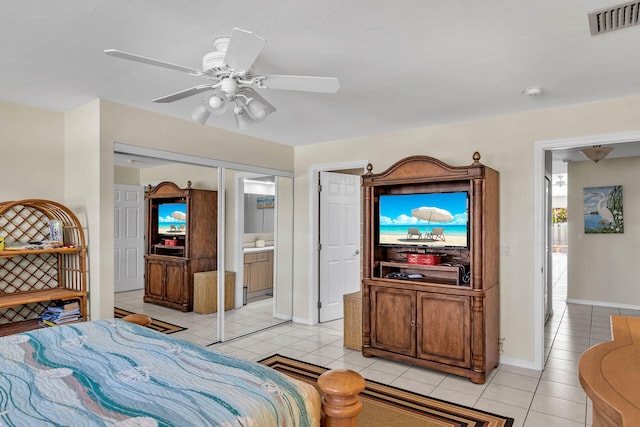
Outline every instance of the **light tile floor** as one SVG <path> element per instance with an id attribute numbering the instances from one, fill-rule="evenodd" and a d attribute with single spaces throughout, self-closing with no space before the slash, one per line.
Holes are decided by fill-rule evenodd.
<path id="1" fill-rule="evenodd" d="M 592 345 L 610 339 L 609 316 L 613 314 L 640 316 L 640 311 L 565 303 L 566 295 L 566 254 L 554 254 L 554 315 L 546 327 L 546 368 L 543 372 L 503 364 L 492 372 L 485 384 L 477 386 L 465 378 L 377 358 L 364 358 L 359 352 L 343 348 L 343 321 L 339 320 L 311 326 L 287 323 L 244 337 L 212 345 L 208 348 L 256 361 L 276 353 L 330 368 L 343 368 L 358 371 L 366 378 L 422 394 L 513 417 L 515 427 L 591 426 L 591 406 L 579 383 L 577 372 L 578 360 L 582 352 Z M 190 328 L 174 335 L 202 345 L 208 344 L 201 332 L 211 328 L 211 320 L 193 313 L 171 313 L 174 317 L 162 316 L 163 311 L 155 306 L 143 309 L 149 315 Z M 127 310 L 128 295 L 116 294 L 116 305 Z M 251 319 L 233 319 L 238 325 L 251 324 Z M 266 315 L 255 307 L 259 317 Z M 135 302 L 128 306 L 135 312 Z"/>
<path id="2" fill-rule="evenodd" d="M 115 293 L 115 307 L 138 313 L 143 313 L 157 319 L 188 328 L 184 331 L 176 333 L 173 335 L 200 345 L 209 345 L 220 340 L 217 335 L 217 313 L 201 314 L 194 312 L 184 313 L 177 310 L 149 303 L 143 303 L 144 290 L 137 290 L 133 291 Z M 229 340 L 280 324 L 288 322 L 283 320 L 274 318 L 272 314 L 273 308 L 273 298 L 266 298 L 246 305 L 238 309 L 225 312 L 225 340 Z"/>

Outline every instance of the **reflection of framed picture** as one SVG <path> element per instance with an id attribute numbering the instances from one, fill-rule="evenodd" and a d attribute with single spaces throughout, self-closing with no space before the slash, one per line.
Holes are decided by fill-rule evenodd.
<path id="1" fill-rule="evenodd" d="M 273 196 L 263 196 L 265 197 L 261 197 L 257 198 L 257 208 L 259 209 L 263 209 L 274 208 L 275 206 L 275 197 Z"/>
<path id="2" fill-rule="evenodd" d="M 619 233 L 624 233 L 623 207 L 622 186 L 608 186 L 604 187 L 589 187 L 583 189 L 584 217 L 584 231 L 586 234 Z"/>

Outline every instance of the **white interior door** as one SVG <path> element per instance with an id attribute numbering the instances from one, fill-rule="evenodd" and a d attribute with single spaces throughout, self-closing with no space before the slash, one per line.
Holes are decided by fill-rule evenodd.
<path id="1" fill-rule="evenodd" d="M 144 190 L 142 186 L 120 185 L 114 185 L 114 234 L 114 265 L 115 269 L 114 276 L 115 281 L 114 286 L 115 292 L 121 292 L 144 288 Z"/>
<path id="2" fill-rule="evenodd" d="M 360 290 L 360 176 L 327 172 L 320 172 L 320 230 L 319 303 L 319 321 L 323 322 L 343 318 L 343 295 Z"/>

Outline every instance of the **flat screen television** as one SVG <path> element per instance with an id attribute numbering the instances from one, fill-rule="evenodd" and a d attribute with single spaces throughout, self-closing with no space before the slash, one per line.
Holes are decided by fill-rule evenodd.
<path id="1" fill-rule="evenodd" d="M 463 248 L 469 248 L 469 228 L 468 224 L 469 200 L 468 192 L 464 191 L 454 192 L 405 194 L 384 194 L 379 196 L 378 244 L 382 245 Z"/>
<path id="2" fill-rule="evenodd" d="M 182 236 L 186 235 L 187 219 L 187 212 L 186 203 L 162 203 L 158 205 L 158 235 Z"/>

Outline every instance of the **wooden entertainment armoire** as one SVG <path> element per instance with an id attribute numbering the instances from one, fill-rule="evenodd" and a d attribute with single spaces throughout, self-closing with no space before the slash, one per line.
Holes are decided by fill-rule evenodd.
<path id="1" fill-rule="evenodd" d="M 145 286 L 144 301 L 157 304 L 187 312 L 193 310 L 194 284 L 194 273 L 217 270 L 217 191 L 193 189 L 189 180 L 187 188 L 182 189 L 172 182 L 165 181 L 154 187 L 149 187 L 145 193 L 146 232 L 145 277 Z M 172 236 L 159 232 L 158 215 L 159 205 L 173 203 L 182 203 L 186 205 L 186 223 L 185 232 Z"/>
<path id="2" fill-rule="evenodd" d="M 473 154 L 474 161 L 470 166 L 454 167 L 428 156 L 411 156 L 397 162 L 382 173 L 373 174 L 371 164 L 362 179 L 364 211 L 363 226 L 363 278 L 362 287 L 363 339 L 362 352 L 364 356 L 377 356 L 467 377 L 474 383 L 484 383 L 489 372 L 499 364 L 499 173 L 479 163 L 480 153 Z M 380 241 L 380 197 L 384 195 L 447 193 L 466 192 L 468 198 L 467 247 L 448 247 L 446 241 L 438 241 L 438 245 L 420 244 L 403 239 L 391 245 Z M 428 257 L 440 257 L 441 263 L 436 265 L 415 264 L 416 253 Z M 413 263 L 407 262 L 410 255 Z"/>

